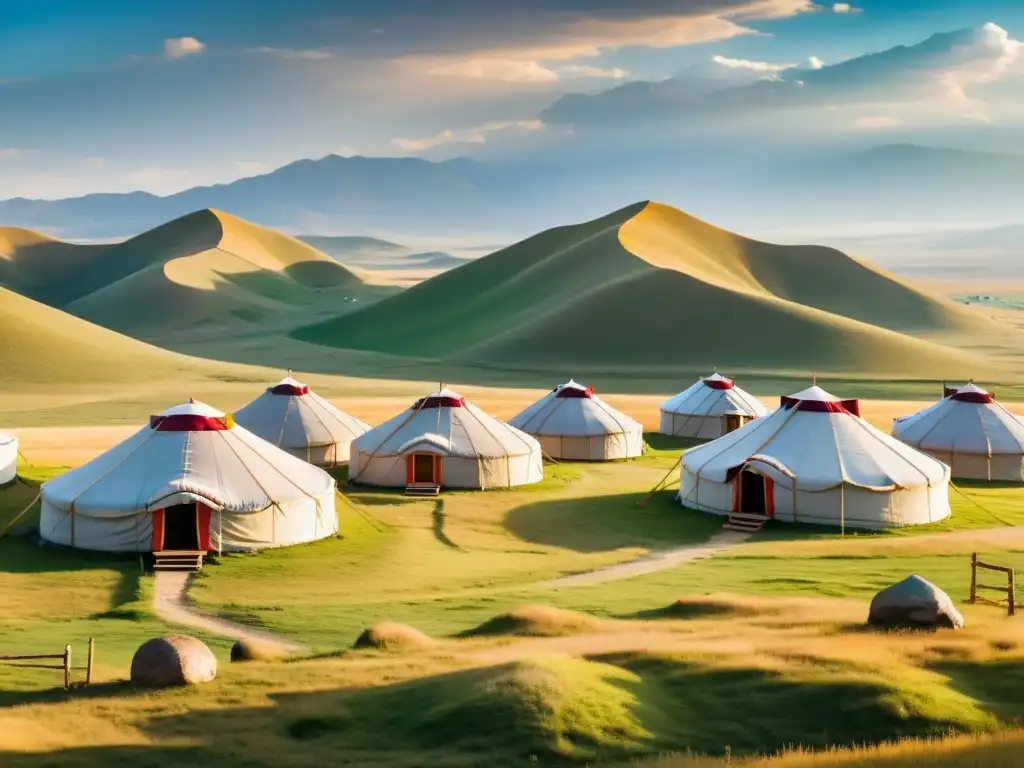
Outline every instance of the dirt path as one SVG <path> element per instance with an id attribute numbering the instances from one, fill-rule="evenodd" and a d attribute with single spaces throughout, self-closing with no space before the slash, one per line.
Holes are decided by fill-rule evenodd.
<path id="1" fill-rule="evenodd" d="M 705 558 L 747 540 L 752 534 L 738 531 L 721 530 L 706 542 L 667 550 L 657 551 L 636 560 L 540 583 L 539 587 L 556 588 L 582 586 L 626 579 L 671 568 L 683 563 Z"/>
<path id="2" fill-rule="evenodd" d="M 236 639 L 249 640 L 267 646 L 271 646 L 282 652 L 292 653 L 304 650 L 302 646 L 272 634 L 255 630 L 214 617 L 198 610 L 191 606 L 186 594 L 190 574 L 186 572 L 161 571 L 155 574 L 154 607 L 155 614 L 165 621 L 205 631 L 209 633 Z"/>

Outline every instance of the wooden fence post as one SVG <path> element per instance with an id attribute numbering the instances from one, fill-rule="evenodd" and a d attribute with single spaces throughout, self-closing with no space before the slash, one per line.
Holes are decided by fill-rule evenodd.
<path id="1" fill-rule="evenodd" d="M 72 648 L 70 644 L 65 646 L 63 664 L 64 662 L 64 686 L 66 690 L 70 689 L 71 683 Z"/>
<path id="2" fill-rule="evenodd" d="M 88 686 L 91 682 L 94 661 L 95 643 L 94 638 L 90 637 L 88 649 L 88 654 L 85 683 Z"/>
<path id="3" fill-rule="evenodd" d="M 1015 577 L 1014 570 L 1011 569 L 1008 574 L 1008 616 L 1015 616 Z"/>
<path id="4" fill-rule="evenodd" d="M 977 553 L 972 553 L 971 566 L 971 574 L 970 595 L 969 602 L 973 604 L 976 602 L 976 596 L 977 580 L 976 576 L 977 572 Z"/>

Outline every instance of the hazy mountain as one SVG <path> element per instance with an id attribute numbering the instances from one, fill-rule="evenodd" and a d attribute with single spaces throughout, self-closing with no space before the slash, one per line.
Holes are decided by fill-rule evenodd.
<path id="1" fill-rule="evenodd" d="M 688 72 L 661 82 L 634 82 L 594 94 L 572 94 L 562 97 L 541 114 L 545 122 L 555 125 L 570 125 L 577 131 L 599 130 L 609 125 L 632 125 L 671 120 L 681 130 L 691 129 L 705 122 L 782 110 L 840 105 L 847 107 L 856 102 L 880 105 L 916 102 L 948 95 L 963 82 L 986 82 L 986 66 L 996 72 L 1005 53 L 1005 32 L 992 23 L 981 27 L 936 34 L 916 45 L 902 46 L 817 68 L 793 67 L 738 86 L 730 79 L 714 80 Z"/>
<path id="2" fill-rule="evenodd" d="M 300 160 L 267 174 L 246 178 L 228 184 L 194 188 L 164 198 L 141 192 L 126 194 L 100 194 L 55 201 L 16 199 L 0 202 L 0 222 L 73 237 L 115 237 L 149 228 L 197 209 L 216 208 L 273 227 L 303 231 L 393 231 L 399 228 L 416 231 L 446 230 L 456 221 L 470 230 L 475 222 L 490 226 L 500 222 L 500 207 L 493 190 L 502 186 L 492 183 L 487 168 L 466 159 L 432 162 L 414 158 L 374 158 L 329 156 L 315 160 Z"/>

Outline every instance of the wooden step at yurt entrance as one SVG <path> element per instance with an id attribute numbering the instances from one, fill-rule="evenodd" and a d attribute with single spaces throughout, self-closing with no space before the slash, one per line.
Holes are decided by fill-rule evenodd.
<path id="1" fill-rule="evenodd" d="M 201 570 L 206 551 L 165 550 L 163 551 L 153 552 L 153 570 L 166 570 L 195 572 Z"/>
<path id="2" fill-rule="evenodd" d="M 763 516 L 741 513 L 732 513 L 723 527 L 726 529 L 752 533 L 759 532 L 768 518 Z"/>

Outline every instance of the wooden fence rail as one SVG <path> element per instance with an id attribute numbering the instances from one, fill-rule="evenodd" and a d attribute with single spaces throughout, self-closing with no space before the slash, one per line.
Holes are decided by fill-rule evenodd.
<path id="1" fill-rule="evenodd" d="M 70 689 L 72 684 L 72 648 L 70 644 L 65 646 L 63 653 L 57 654 L 7 655 L 0 656 L 0 662 L 17 668 L 36 669 L 50 669 L 64 672 L 64 690 Z M 95 645 L 94 639 L 90 637 L 85 679 L 85 685 L 90 685 L 92 678 Z M 42 661 L 60 661 L 60 664 L 31 663 Z"/>
<path id="2" fill-rule="evenodd" d="M 980 603 L 1003 607 L 1003 600 L 993 600 L 978 596 L 977 591 L 982 589 L 1006 594 L 1006 604 L 1008 615 L 1013 616 L 1016 610 L 1015 583 L 1015 574 L 1013 568 L 1006 567 L 983 562 L 978 559 L 977 553 L 972 553 L 971 569 L 970 603 Z M 1005 574 L 1007 579 L 1007 587 L 978 584 L 977 574 L 979 568 Z"/>

